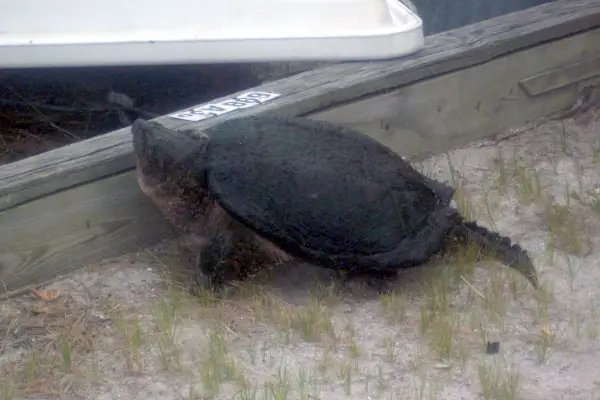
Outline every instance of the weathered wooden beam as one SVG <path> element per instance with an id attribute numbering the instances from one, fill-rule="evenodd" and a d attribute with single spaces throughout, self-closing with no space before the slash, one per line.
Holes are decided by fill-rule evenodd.
<path id="1" fill-rule="evenodd" d="M 70 272 L 91 262 L 127 252 L 165 237 L 170 231 L 169 226 L 157 211 L 151 202 L 141 194 L 133 173 L 131 172 L 92 182 L 33 201 L 0 214 L 0 289 L 10 291 L 33 283 L 46 282 L 61 274 Z"/>
<path id="2" fill-rule="evenodd" d="M 550 42 L 499 58 L 472 68 L 460 70 L 411 85 L 404 86 L 384 94 L 311 114 L 311 118 L 350 126 L 372 137 L 405 156 L 424 156 L 445 151 L 494 134 L 509 128 L 539 119 L 572 107 L 582 97 L 581 92 L 585 87 L 594 87 L 600 83 L 600 28 Z"/>
<path id="3" fill-rule="evenodd" d="M 596 0 L 558 0 L 554 2 L 427 37 L 424 49 L 418 53 L 401 59 L 366 63 L 348 63 L 332 65 L 298 74 L 294 76 L 265 84 L 251 90 L 281 93 L 280 97 L 273 101 L 258 106 L 208 119 L 195 124 L 166 117 L 158 118 L 162 123 L 175 129 L 189 125 L 202 129 L 231 118 L 262 113 L 275 113 L 281 115 L 304 115 L 371 96 L 379 96 L 399 87 L 458 70 L 478 65 L 513 52 L 600 26 L 600 2 Z M 128 127 L 114 132 L 67 146 L 5 166 L 0 169 L 0 211 L 47 194 L 85 182 L 124 171 L 133 166 L 132 150 Z"/>
<path id="4" fill-rule="evenodd" d="M 580 87 L 596 83 L 596 69 L 600 39 L 600 1 L 560 0 L 549 4 L 428 38 L 426 47 L 421 53 L 405 59 L 367 64 L 355 63 L 331 66 L 266 84 L 251 90 L 281 93 L 280 97 L 262 105 L 193 123 L 161 116 L 160 121 L 168 126 L 205 128 L 229 118 L 252 114 L 306 115 L 355 127 L 377 138 L 403 155 L 441 151 L 458 144 L 489 135 L 505 126 L 516 125 L 570 106 L 574 103 Z M 133 160 L 129 129 L 122 129 L 0 168 L 0 284 L 10 291 L 32 284 L 44 282 L 85 265 L 151 244 L 169 233 L 168 226 L 138 188 L 132 171 Z"/>

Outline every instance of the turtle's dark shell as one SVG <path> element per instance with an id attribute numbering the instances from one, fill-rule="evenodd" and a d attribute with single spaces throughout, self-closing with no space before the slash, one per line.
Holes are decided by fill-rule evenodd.
<path id="1" fill-rule="evenodd" d="M 209 191 L 232 217 L 293 255 L 324 265 L 346 269 L 365 268 L 378 270 L 412 265 L 424 262 L 441 247 L 443 239 L 451 224 L 448 220 L 450 203 L 454 190 L 450 187 L 428 179 L 416 171 L 399 156 L 380 143 L 360 133 L 326 123 L 299 118 L 252 117 L 224 122 L 207 131 L 211 141 L 205 159 L 196 163 L 196 172 L 205 176 Z"/>

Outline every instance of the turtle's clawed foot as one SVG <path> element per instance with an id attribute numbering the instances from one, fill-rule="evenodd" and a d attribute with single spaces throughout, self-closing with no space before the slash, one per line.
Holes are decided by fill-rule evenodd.
<path id="1" fill-rule="evenodd" d="M 226 295 L 233 287 L 227 284 L 233 281 L 243 281 L 254 275 L 268 264 L 270 260 L 264 253 L 254 239 L 253 235 L 243 231 L 238 232 L 220 231 L 211 238 L 201 251 L 197 260 L 197 264 L 202 276 L 197 280 L 200 286 L 211 290 L 221 297 Z"/>
<path id="2" fill-rule="evenodd" d="M 207 245 L 204 246 L 200 252 L 197 259 L 197 265 L 201 273 L 197 280 L 199 288 L 207 288 L 220 295 L 223 294 L 226 283 L 237 278 L 239 274 L 236 267 L 235 260 L 232 260 L 233 250 L 231 236 L 226 233 L 217 233 L 215 236 L 211 237 Z"/>

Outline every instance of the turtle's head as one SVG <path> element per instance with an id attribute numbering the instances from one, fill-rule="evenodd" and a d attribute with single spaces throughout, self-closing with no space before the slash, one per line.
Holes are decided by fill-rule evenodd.
<path id="1" fill-rule="evenodd" d="M 133 144 L 137 167 L 137 180 L 140 188 L 158 207 L 165 217 L 179 228 L 188 229 L 201 211 L 205 196 L 204 183 L 204 172 L 202 168 L 202 159 L 210 143 L 209 137 L 202 132 L 190 131 L 177 131 L 169 129 L 156 122 L 139 119 L 132 124 Z"/>
<path id="2" fill-rule="evenodd" d="M 190 131 L 178 131 L 170 129 L 156 122 L 138 119 L 132 124 L 133 146 L 138 168 L 144 176 L 149 176 L 160 181 L 173 178 L 183 168 L 192 168 L 191 161 L 202 157 L 210 142 L 209 137 L 202 132 Z"/>

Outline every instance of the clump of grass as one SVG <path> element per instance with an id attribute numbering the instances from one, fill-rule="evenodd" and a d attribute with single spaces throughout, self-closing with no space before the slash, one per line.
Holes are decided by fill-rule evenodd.
<path id="1" fill-rule="evenodd" d="M 318 384 L 314 378 L 315 377 L 310 376 L 306 369 L 301 368 L 298 372 L 297 383 L 297 389 L 299 400 L 304 400 L 315 399 L 319 398 L 319 389 Z"/>
<path id="2" fill-rule="evenodd" d="M 587 230 L 583 220 L 572 211 L 569 203 L 563 205 L 554 203 L 546 204 L 545 211 L 545 217 L 550 235 L 550 245 L 562 251 L 576 255 L 586 255 L 590 250 L 589 239 L 586 239 L 587 234 Z"/>
<path id="3" fill-rule="evenodd" d="M 152 317 L 158 336 L 156 343 L 159 358 L 164 368 L 169 369 L 179 366 L 179 356 L 176 343 L 178 334 L 178 304 L 177 297 L 164 297 L 159 300 L 151 312 Z"/>
<path id="4" fill-rule="evenodd" d="M 309 289 L 309 297 L 312 297 L 320 303 L 327 307 L 332 307 L 339 303 L 341 298 L 341 294 L 339 286 L 334 283 L 328 284 L 319 283 L 313 288 Z"/>
<path id="5" fill-rule="evenodd" d="M 453 250 L 452 256 L 450 260 L 454 267 L 452 270 L 453 276 L 450 277 L 454 283 L 460 283 L 466 278 L 471 278 L 475 270 L 477 263 L 484 260 L 489 257 L 482 256 L 480 247 L 476 244 L 470 242 L 465 245 L 456 246 Z"/>
<path id="6" fill-rule="evenodd" d="M 590 340 L 596 340 L 600 335 L 600 306 L 597 299 L 590 299 L 588 320 L 587 327 L 587 335 Z"/>
<path id="7" fill-rule="evenodd" d="M 580 312 L 575 312 L 570 315 L 570 325 L 573 329 L 574 337 L 579 340 L 581 337 L 585 319 L 583 314 Z"/>
<path id="8" fill-rule="evenodd" d="M 393 338 L 388 337 L 384 339 L 382 344 L 385 349 L 385 353 L 383 358 L 385 362 L 389 363 L 393 363 L 395 361 L 396 357 L 396 351 L 397 349 L 396 344 L 396 340 Z"/>
<path id="9" fill-rule="evenodd" d="M 275 379 L 270 382 L 265 382 L 265 387 L 273 400 L 284 400 L 288 399 L 291 391 L 291 382 L 289 373 L 286 367 L 280 367 L 275 374 Z"/>
<path id="10" fill-rule="evenodd" d="M 539 324 L 544 325 L 548 323 L 550 306 L 555 299 L 552 290 L 549 285 L 547 281 L 541 281 L 538 289 L 534 294 L 536 302 L 535 318 L 535 322 Z"/>
<path id="11" fill-rule="evenodd" d="M 498 209 L 499 198 L 494 191 L 486 187 L 484 190 L 482 198 L 483 208 L 483 215 L 489 224 L 492 230 L 497 231 L 498 229 L 495 220 L 496 220 L 495 213 Z"/>
<path id="12" fill-rule="evenodd" d="M 435 400 L 439 398 L 440 393 L 442 389 L 442 384 L 435 379 L 431 376 L 429 376 L 428 372 L 421 368 L 418 369 L 417 375 L 413 382 L 412 388 L 413 394 L 412 398 L 420 400 Z M 405 397 L 398 397 L 403 399 Z"/>
<path id="13" fill-rule="evenodd" d="M 378 390 L 379 394 L 380 395 L 389 388 L 389 383 L 383 368 L 384 368 L 382 364 L 378 365 L 377 366 L 376 388 Z"/>
<path id="14" fill-rule="evenodd" d="M 426 281 L 424 290 L 425 292 L 425 297 L 420 309 L 420 334 L 425 335 L 430 329 L 435 328 L 434 331 L 437 331 L 440 318 L 452 315 L 451 304 L 453 295 L 455 290 L 452 279 L 452 272 L 448 269 L 444 269 L 440 275 L 431 278 Z M 435 332 L 431 333 L 435 336 Z"/>
<path id="15" fill-rule="evenodd" d="M 597 165 L 598 164 L 600 163 L 600 140 L 598 139 L 596 139 L 593 144 L 592 147 L 592 157 L 593 163 Z"/>
<path id="16" fill-rule="evenodd" d="M 428 346 L 438 359 L 449 359 L 457 353 L 456 342 L 456 335 L 459 324 L 459 315 L 456 310 L 452 308 L 452 297 L 455 289 L 452 284 L 451 279 L 447 279 L 453 275 L 445 273 L 427 281 L 425 287 L 425 298 L 420 310 L 420 333 L 425 336 Z"/>
<path id="17" fill-rule="evenodd" d="M 576 265 L 576 262 L 567 254 L 566 258 L 565 256 L 565 261 L 567 265 L 566 273 L 568 278 L 569 286 L 572 292 L 574 289 L 574 284 L 579 271 L 581 267 Z"/>
<path id="18" fill-rule="evenodd" d="M 522 275 L 513 271 L 509 271 L 506 277 L 508 284 L 509 290 L 512 295 L 514 300 L 516 300 L 525 293 L 529 286 L 529 282 L 523 279 Z"/>
<path id="19" fill-rule="evenodd" d="M 519 373 L 511 371 L 494 363 L 481 363 L 478 367 L 477 371 L 479 380 L 482 390 L 482 396 L 484 400 L 515 400 L 519 398 L 521 379 Z"/>
<path id="20" fill-rule="evenodd" d="M 554 342 L 554 335 L 548 326 L 544 326 L 540 331 L 534 342 L 534 348 L 537 358 L 537 362 L 540 364 L 544 363 L 548 358 L 548 352 Z"/>
<path id="21" fill-rule="evenodd" d="M 405 321 L 407 312 L 408 300 L 406 292 L 393 290 L 395 291 L 384 293 L 379 296 L 380 303 L 384 316 L 392 323 L 401 323 Z"/>
<path id="22" fill-rule="evenodd" d="M 459 343 L 454 347 L 456 347 L 456 351 L 458 358 L 460 361 L 463 367 L 467 364 L 468 361 L 471 354 L 471 351 L 468 345 L 464 343 Z"/>
<path id="23" fill-rule="evenodd" d="M 435 313 L 444 313 L 449 309 L 451 301 L 450 296 L 450 290 L 451 288 L 449 283 L 445 276 L 435 277 L 428 280 L 425 285 L 425 304 L 426 308 Z"/>
<path id="24" fill-rule="evenodd" d="M 351 395 L 352 386 L 353 372 L 353 367 L 351 363 L 344 363 L 340 368 L 338 372 L 338 378 L 341 382 L 345 393 L 348 397 Z"/>
<path id="25" fill-rule="evenodd" d="M 598 325 L 598 321 L 593 321 L 587 324 L 587 335 L 590 340 L 596 340 L 600 335 L 600 330 Z"/>
<path id="26" fill-rule="evenodd" d="M 500 270 L 498 271 L 494 271 L 485 290 L 485 300 L 486 307 L 491 313 L 492 320 L 496 322 L 502 323 L 507 312 L 506 291 L 506 286 L 505 284 L 507 276 L 512 276 L 511 271 Z"/>
<path id="27" fill-rule="evenodd" d="M 474 205 L 471 199 L 471 197 L 467 188 L 467 181 L 455 167 L 452 162 L 450 155 L 446 154 L 447 161 L 450 174 L 450 183 L 455 189 L 453 199 L 455 202 L 457 208 L 466 219 L 473 219 L 475 216 Z"/>
<path id="28" fill-rule="evenodd" d="M 330 369 L 333 364 L 333 354 L 331 349 L 327 347 L 323 349 L 321 356 L 318 362 L 317 369 L 322 376 L 324 377 Z"/>
<path id="29" fill-rule="evenodd" d="M 0 395 L 1 400 L 12 400 L 16 394 L 15 393 L 13 389 L 13 386 L 10 381 L 7 381 L 1 384 L 0 385 Z"/>
<path id="30" fill-rule="evenodd" d="M 318 341 L 325 335 L 330 336 L 334 335 L 334 327 L 332 322 L 330 310 L 323 304 L 315 298 L 309 298 L 308 306 L 299 307 L 290 314 L 289 325 L 291 328 L 301 333 L 304 340 L 311 341 Z"/>
<path id="31" fill-rule="evenodd" d="M 348 346 L 347 344 L 349 354 L 351 358 L 356 359 L 358 359 L 362 353 L 360 345 L 356 338 L 352 337 L 351 337 L 348 342 Z"/>
<path id="32" fill-rule="evenodd" d="M 589 207 L 595 214 L 596 216 L 600 216 L 600 189 L 588 190 L 579 189 L 579 192 L 573 190 L 569 193 L 570 197 L 577 201 L 582 205 Z"/>
<path id="33" fill-rule="evenodd" d="M 40 357 L 39 352 L 36 348 L 32 353 L 30 358 L 26 362 L 23 370 L 25 380 L 28 384 L 34 382 L 40 375 Z"/>
<path id="34" fill-rule="evenodd" d="M 238 392 L 235 397 L 235 400 L 256 400 L 259 392 L 258 391 L 257 385 L 244 385 Z"/>
<path id="35" fill-rule="evenodd" d="M 539 172 L 523 165 L 519 160 L 515 159 L 513 174 L 513 178 L 515 179 L 517 192 L 520 203 L 526 206 L 537 201 L 541 198 L 541 189 Z"/>
<path id="36" fill-rule="evenodd" d="M 214 330 L 208 333 L 208 343 L 206 351 L 202 354 L 199 364 L 199 370 L 206 397 L 213 398 L 218 395 L 222 383 L 229 381 L 236 381 L 243 385 L 245 382 L 244 376 L 237 364 L 236 360 L 228 354 L 227 344 L 221 331 Z"/>
<path id="37" fill-rule="evenodd" d="M 430 346 L 437 356 L 442 359 L 448 359 L 452 354 L 455 337 L 454 336 L 456 328 L 456 317 L 452 314 L 449 315 L 441 316 L 435 319 L 431 325 L 430 328 L 429 342 Z"/>
<path id="38" fill-rule="evenodd" d="M 420 321 L 420 331 L 421 335 L 425 335 L 431 325 L 432 321 L 436 320 L 435 319 L 435 312 L 431 310 L 424 306 L 421 306 Z"/>
<path id="39" fill-rule="evenodd" d="M 490 330 L 490 326 L 486 320 L 480 315 L 476 311 L 472 311 L 470 315 L 471 321 L 471 325 L 472 329 L 478 332 L 479 339 L 482 346 L 486 346 L 491 337 Z"/>
<path id="40" fill-rule="evenodd" d="M 494 168 L 495 176 L 494 185 L 499 194 L 503 195 L 507 194 L 509 188 L 513 186 L 520 203 L 526 206 L 541 201 L 542 197 L 540 174 L 537 170 L 527 167 L 519 156 L 514 152 L 508 166 L 500 149 L 497 156 L 494 160 Z"/>
<path id="41" fill-rule="evenodd" d="M 456 207 L 464 217 L 468 220 L 473 220 L 477 217 L 476 213 L 476 209 L 471 196 L 466 187 L 465 183 L 461 180 L 459 185 L 456 186 L 456 190 L 453 198 L 456 203 Z"/>
<path id="42" fill-rule="evenodd" d="M 504 157 L 500 148 L 498 148 L 497 152 L 497 156 L 493 160 L 493 168 L 495 175 L 494 183 L 496 188 L 501 195 L 505 195 L 508 187 L 510 172 L 507 167 Z"/>
<path id="43" fill-rule="evenodd" d="M 70 373 L 72 372 L 73 364 L 72 354 L 73 350 L 72 344 L 70 342 L 65 336 L 61 336 L 58 341 L 59 346 L 62 365 L 64 372 Z"/>
<path id="44" fill-rule="evenodd" d="M 335 330 L 332 321 L 331 309 L 325 305 L 323 301 L 313 295 L 309 296 L 307 304 L 303 306 L 293 306 L 286 303 L 271 296 L 263 295 L 259 297 L 260 306 L 256 309 L 258 309 L 263 318 L 277 326 L 281 331 L 286 342 L 291 341 L 290 332 L 298 332 L 302 338 L 307 341 L 317 342 L 327 337 L 331 338 L 335 338 Z"/>
<path id="45" fill-rule="evenodd" d="M 124 316 L 123 312 L 119 311 L 114 313 L 113 320 L 117 329 L 120 333 L 124 342 L 124 349 L 127 368 L 131 373 L 138 373 L 142 371 L 142 359 L 140 355 L 140 350 L 142 343 L 142 333 L 139 319 L 136 315 L 129 318 Z"/>

